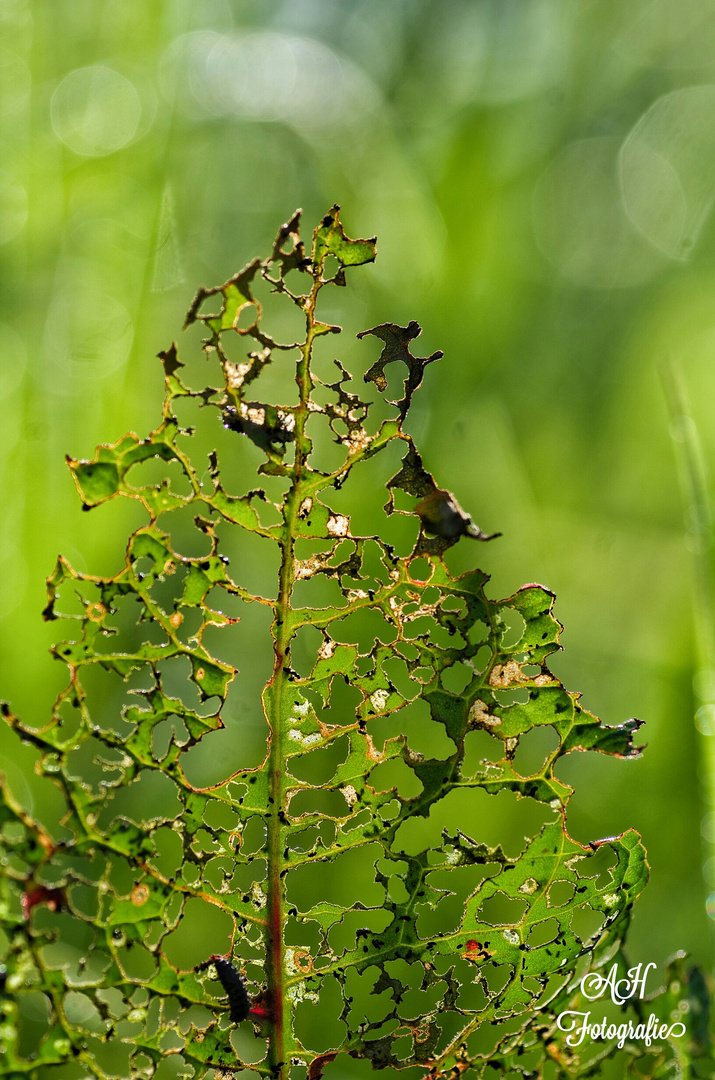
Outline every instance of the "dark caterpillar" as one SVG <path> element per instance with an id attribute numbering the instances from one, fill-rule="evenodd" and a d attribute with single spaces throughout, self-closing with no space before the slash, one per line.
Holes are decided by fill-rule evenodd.
<path id="1" fill-rule="evenodd" d="M 217 976 L 228 997 L 230 1018 L 233 1023 L 239 1023 L 248 1017 L 251 1007 L 251 1003 L 243 976 L 233 964 L 225 959 L 217 956 L 199 966 L 198 970 L 202 970 L 213 964 L 216 970 Z"/>

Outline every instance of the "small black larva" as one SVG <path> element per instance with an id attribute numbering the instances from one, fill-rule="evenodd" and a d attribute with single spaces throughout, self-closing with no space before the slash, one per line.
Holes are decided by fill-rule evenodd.
<path id="1" fill-rule="evenodd" d="M 213 964 L 220 982 L 228 997 L 230 1018 L 233 1023 L 239 1023 L 248 1017 L 251 1006 L 249 995 L 243 977 L 236 967 L 229 961 L 217 956 L 199 966 L 198 970 L 203 970 Z"/>

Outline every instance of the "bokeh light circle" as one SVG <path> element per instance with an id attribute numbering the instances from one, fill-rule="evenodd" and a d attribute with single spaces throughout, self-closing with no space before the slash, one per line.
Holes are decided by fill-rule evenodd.
<path id="1" fill-rule="evenodd" d="M 580 285 L 595 288 L 627 288 L 647 282 L 665 263 L 665 259 L 652 249 L 631 225 L 623 208 L 617 181 L 616 166 L 620 142 L 612 137 L 596 137 L 571 143 L 548 165 L 535 186 L 532 204 L 532 216 L 536 241 L 545 256 L 567 278 Z"/>
<path id="2" fill-rule="evenodd" d="M 711 210 L 715 196 L 712 162 L 712 147 L 715 140 L 715 84 L 706 84 L 678 89 L 661 97 L 642 115 L 625 140 L 619 156 L 619 177 L 625 210 L 634 226 L 654 247 L 672 259 L 683 261 L 689 258 Z"/>
<path id="3" fill-rule="evenodd" d="M 88 381 L 101 380 L 123 366 L 127 359 L 132 345 L 134 330 L 133 322 L 127 308 L 114 297 L 98 288 L 83 285 L 81 305 L 76 302 L 77 293 L 68 288 L 59 293 L 49 309 L 45 340 L 46 353 L 51 363 L 72 380 Z"/>
<path id="4" fill-rule="evenodd" d="M 195 117 L 235 117 L 250 121 L 286 123 L 309 139 L 324 134 L 344 133 L 345 126 L 363 125 L 381 106 L 381 94 L 367 75 L 346 57 L 313 38 L 280 34 L 269 31 L 233 32 L 222 36 L 202 31 L 180 36 L 165 52 L 160 65 L 160 82 L 165 99 L 176 103 L 185 115 Z"/>
<path id="5" fill-rule="evenodd" d="M 101 64 L 76 69 L 68 74 L 56 88 L 51 100 L 51 121 L 54 132 L 63 143 L 76 153 L 83 156 L 106 156 L 127 145 L 135 136 L 141 117 L 141 102 L 138 92 L 130 80 L 113 69 Z"/>
<path id="6" fill-rule="evenodd" d="M 700 707 L 697 711 L 695 717 L 695 724 L 697 729 L 705 736 L 711 736 L 715 735 L 715 705 L 711 704 L 707 704 Z"/>

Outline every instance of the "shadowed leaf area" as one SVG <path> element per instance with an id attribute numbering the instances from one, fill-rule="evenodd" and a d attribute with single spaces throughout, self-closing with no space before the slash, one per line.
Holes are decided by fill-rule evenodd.
<path id="1" fill-rule="evenodd" d="M 137 501 L 147 512 L 114 576 L 80 574 L 62 557 L 48 581 L 46 617 L 69 628 L 53 654 L 69 668 L 69 681 L 46 724 L 4 717 L 37 754 L 37 773 L 58 790 L 64 810 L 53 827 L 35 820 L 5 784 L 0 808 L 2 1005 L 0 1075 L 50 1079 L 250 1076 L 314 1080 L 385 1070 L 411 1077 L 594 1076 L 613 1046 L 568 1047 L 555 1019 L 575 1001 L 575 978 L 620 956 L 630 911 L 648 876 L 644 850 L 635 831 L 580 846 L 565 830 L 570 788 L 556 776 L 561 757 L 579 750 L 634 758 L 637 720 L 606 728 L 548 669 L 561 631 L 548 589 L 530 584 L 504 600 L 489 599 L 481 570 L 453 577 L 443 556 L 455 543 L 490 539 L 432 477 L 403 425 L 423 379 L 438 377 L 441 353 L 414 355 L 421 327 L 386 324 L 363 331 L 344 353 L 366 373 L 359 381 L 332 353 L 338 327 L 322 319 L 321 304 L 375 256 L 375 241 L 348 239 L 334 207 L 315 229 L 310 253 L 299 236 L 299 214 L 281 228 L 269 258 L 254 260 L 221 287 L 199 289 L 185 323 L 199 328 L 214 384 L 191 390 L 175 343 L 162 354 L 166 391 L 162 422 L 144 439 L 132 434 L 69 466 L 85 509 L 119 497 Z M 273 665 L 262 695 L 229 723 L 226 704 L 239 681 L 241 623 L 268 637 Z M 709 1056 L 703 977 L 681 970 L 672 979 L 690 987 L 692 1032 L 676 1046 L 695 1070 Z M 626 1046 L 638 1076 L 666 1076 L 677 1048 Z M 251 542 L 272 548 L 278 573 L 272 595 L 255 583 Z M 374 502 L 375 534 L 352 531 L 350 491 Z M 266 325 L 281 305 L 298 317 L 299 341 Z M 653 1008 L 674 1009 L 672 986 Z"/>

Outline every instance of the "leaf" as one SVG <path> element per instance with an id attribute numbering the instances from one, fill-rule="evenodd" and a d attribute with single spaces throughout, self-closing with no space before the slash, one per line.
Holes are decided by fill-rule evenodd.
<path id="1" fill-rule="evenodd" d="M 344 268 L 362 265 L 374 261 L 376 254 L 376 238 L 355 241 L 348 238 L 339 219 L 339 208 L 336 204 L 323 219 L 315 231 L 313 247 L 313 266 L 322 273 L 326 256 L 333 255 L 341 265 L 335 278 L 332 279 L 335 284 L 345 285 Z"/>
<path id="2" fill-rule="evenodd" d="M 409 370 L 404 383 L 404 398 L 398 402 L 391 402 L 399 408 L 400 418 L 404 419 L 410 406 L 413 394 L 421 384 L 425 367 L 444 356 L 439 350 L 427 358 L 416 358 L 410 351 L 408 343 L 420 335 L 422 328 L 413 320 L 406 328 L 390 323 L 377 326 L 358 334 L 359 339 L 369 335 L 377 336 L 385 343 L 379 358 L 364 375 L 365 382 L 373 382 L 380 391 L 385 391 L 388 385 L 384 367 L 393 362 L 403 362 Z"/>
<path id="3" fill-rule="evenodd" d="M 561 758 L 577 749 L 634 758 L 637 720 L 610 728 L 588 713 L 547 667 L 561 632 L 549 590 L 530 584 L 502 601 L 488 597 L 484 572 L 451 575 L 443 554 L 463 537 L 490 539 L 429 472 L 402 424 L 427 367 L 443 354 L 415 358 L 409 348 L 421 328 L 383 324 L 362 333 L 384 343 L 364 375 L 366 401 L 351 388 L 352 377 L 339 361 L 337 381 L 321 380 L 315 342 L 338 329 L 317 316 L 322 289 L 346 284 L 348 271 L 375 259 L 375 240 L 350 240 L 334 207 L 318 225 L 308 257 L 299 234 L 299 212 L 280 229 L 269 259 L 255 259 L 221 286 L 199 289 L 185 321 L 205 327 L 204 353 L 218 368 L 220 385 L 191 390 L 176 344 L 161 354 L 166 384 L 162 422 L 144 440 L 131 433 L 86 461 L 67 459 L 85 509 L 118 497 L 138 501 L 148 520 L 130 537 L 118 572 L 100 577 L 77 571 L 62 557 L 48 581 L 46 617 L 68 628 L 53 655 L 68 666 L 69 680 L 46 723 L 24 723 L 5 708 L 5 719 L 37 753 L 37 771 L 61 796 L 65 812 L 50 832 L 15 800 L 4 780 L 0 824 L 3 873 L 0 918 L 6 984 L 0 1076 L 165 1076 L 167 1058 L 175 1076 L 231 1075 L 245 1067 L 278 1080 L 340 1076 L 343 1054 L 424 1076 L 484 1075 L 487 1066 L 531 1076 L 523 1051 L 553 1061 L 555 1015 L 571 997 L 574 967 L 602 963 L 622 946 L 632 905 L 648 879 L 645 853 L 636 832 L 579 845 L 565 827 L 571 788 L 556 775 Z M 191 781 L 189 752 L 224 724 L 222 713 L 238 667 L 252 660 L 211 651 L 245 604 L 269 608 L 274 666 L 261 698 L 267 746 L 264 761 L 207 787 Z M 337 492 L 394 443 L 402 466 L 387 484 L 386 515 L 401 514 L 412 537 L 402 545 L 356 531 Z M 265 598 L 251 586 L 250 564 L 230 566 L 220 539 L 231 529 L 261 538 L 280 558 L 277 592 Z M 192 402 L 225 427 L 220 449 L 193 464 L 176 411 Z M 305 340 L 281 343 L 262 326 L 266 289 L 305 320 Z M 528 805 L 537 821 L 521 844 L 485 842 L 487 833 Z M 387 366 L 405 365 L 404 392 L 379 425 L 369 423 L 375 395 L 387 392 Z M 268 490 L 237 482 L 229 455 L 251 442 Z M 284 365 L 286 401 L 268 402 L 258 382 L 275 363 Z M 172 466 L 183 482 L 145 483 L 136 470 L 155 458 Z M 523 757 L 529 736 L 547 731 L 551 742 L 538 763 Z M 305 633 L 315 642 L 308 665 L 297 657 Z M 194 515 L 190 533 L 170 515 Z"/>

